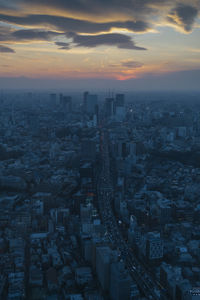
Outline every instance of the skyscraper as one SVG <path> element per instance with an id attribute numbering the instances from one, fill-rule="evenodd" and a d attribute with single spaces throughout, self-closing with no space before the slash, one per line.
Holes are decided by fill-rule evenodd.
<path id="1" fill-rule="evenodd" d="M 112 300 L 122 300 L 120 299 L 126 300 L 130 300 L 130 278 L 126 269 L 125 268 L 123 263 L 121 262 L 116 262 L 111 264 L 110 277 L 110 295 Z"/>
<path id="2" fill-rule="evenodd" d="M 114 102 L 114 114 L 116 118 L 117 121 L 123 121 L 123 120 L 125 116 L 125 98 L 124 94 L 117 94 Z"/>
<path id="3" fill-rule="evenodd" d="M 83 108 L 84 112 L 88 114 L 93 115 L 97 113 L 98 97 L 97 95 L 93 94 L 89 94 L 89 92 L 84 92 L 83 99 Z"/>
<path id="4" fill-rule="evenodd" d="M 72 100 L 71 96 L 63 96 L 61 93 L 60 96 L 60 104 L 62 109 L 66 112 L 72 112 Z"/>
<path id="5" fill-rule="evenodd" d="M 106 98 L 105 101 L 105 114 L 107 118 L 108 116 L 108 118 L 113 116 L 114 110 L 114 98 Z"/>

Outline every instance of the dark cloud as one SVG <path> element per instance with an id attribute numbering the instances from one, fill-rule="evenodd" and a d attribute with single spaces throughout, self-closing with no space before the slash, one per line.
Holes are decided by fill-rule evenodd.
<path id="1" fill-rule="evenodd" d="M 59 33 L 51 31 L 30 30 L 28 30 L 28 29 L 26 30 L 20 30 L 5 32 L 0 32 L 0 41 L 5 42 L 20 42 L 39 41 L 50 41 L 54 39 L 55 37 L 63 35 Z"/>
<path id="2" fill-rule="evenodd" d="M 198 15 L 198 9 L 195 7 L 190 5 L 186 5 L 179 3 L 170 13 L 168 19 L 171 23 L 175 24 L 183 28 L 186 32 L 190 32 L 192 29 L 195 19 Z"/>
<path id="3" fill-rule="evenodd" d="M 76 47 L 86 47 L 91 48 L 99 46 L 106 46 L 104 45 L 111 46 L 115 46 L 121 49 L 145 50 L 147 49 L 145 48 L 139 47 L 135 45 L 134 41 L 128 36 L 123 34 L 113 33 L 109 34 L 91 35 L 79 35 L 75 33 L 69 33 L 68 32 L 67 37 L 72 38 L 73 42 L 74 43 Z"/>
<path id="4" fill-rule="evenodd" d="M 18 0 L 0 0 L 0 10 L 5 13 L 7 8 L 15 14 L 16 10 L 18 16 L 25 11 L 29 15 L 33 10 L 35 16 L 22 14 L 24 17 L 13 17 L 9 11 L 9 16 L 5 17 L 8 21 L 18 24 L 30 24 L 34 25 L 39 24 L 49 24 L 54 26 L 60 30 L 69 31 L 73 31 L 79 33 L 99 33 L 103 31 L 108 31 L 113 25 L 113 20 L 116 21 L 117 28 L 126 28 L 136 32 L 146 31 L 150 27 L 154 27 L 155 19 L 162 18 L 166 18 L 169 12 L 171 12 L 168 20 L 172 23 L 177 23 L 176 17 L 180 18 L 178 26 L 182 26 L 187 31 L 191 31 L 194 20 L 200 8 L 199 0 L 192 0 L 188 1 L 184 0 L 83 0 Z M 98 20 L 109 20 L 107 23 L 96 23 L 95 17 Z M 61 15 L 70 16 L 70 18 L 61 17 Z M 52 12 L 52 16 L 46 14 Z M 95 20 L 95 22 L 90 22 L 91 20 Z M 45 20 L 41 20 L 43 16 Z"/>
<path id="5" fill-rule="evenodd" d="M 1 45 L 0 46 L 0 53 L 15 53 L 15 51 L 9 47 Z"/>
<path id="6" fill-rule="evenodd" d="M 10 27 L 6 26 L 0 26 L 0 41 L 7 41 L 7 37 L 12 33 L 12 29 Z"/>
<path id="7" fill-rule="evenodd" d="M 134 42 L 131 37 L 124 34 L 113 33 L 94 35 L 80 35 L 73 32 L 69 32 L 61 33 L 53 31 L 46 31 L 26 29 L 27 30 L 4 31 L 0 32 L 0 42 L 12 42 L 16 43 L 36 41 L 49 41 L 55 42 L 55 44 L 63 50 L 68 50 L 72 47 L 83 47 L 92 48 L 105 45 L 110 46 L 115 46 L 122 49 L 147 50 L 144 48 L 136 46 Z M 54 40 L 58 37 L 61 37 L 65 39 L 69 39 L 71 42 L 63 42 Z"/>
<path id="8" fill-rule="evenodd" d="M 128 60 L 126 61 L 122 61 L 121 64 L 123 67 L 130 68 L 139 68 L 143 66 L 143 63 L 137 62 L 132 60 Z"/>
<path id="9" fill-rule="evenodd" d="M 61 50 L 69 50 L 70 48 L 70 44 L 69 43 L 59 42 L 55 42 L 55 43 L 59 48 Z"/>
<path id="10" fill-rule="evenodd" d="M 117 64 L 112 64 L 108 65 L 111 67 L 118 68 L 124 68 L 131 69 L 140 68 L 144 65 L 143 63 L 132 60 L 124 60 Z"/>
<path id="11" fill-rule="evenodd" d="M 9 0 L 8 2 L 11 7 L 11 2 L 15 8 L 17 4 L 23 6 L 29 7 L 30 9 L 36 7 L 41 10 L 45 10 L 47 7 L 56 10 L 60 10 L 69 12 L 81 15 L 81 14 L 88 15 L 93 15 L 95 14 L 99 16 L 100 14 L 104 16 L 112 14 L 117 14 L 115 13 L 126 15 L 138 16 L 138 14 L 148 13 L 155 10 L 157 6 L 161 6 L 166 3 L 173 1 L 165 0 L 106 0 L 57 0 L 58 1 L 52 0 L 17 0 L 13 1 Z"/>
<path id="12" fill-rule="evenodd" d="M 23 41 L 27 40 L 46 41 L 52 40 L 55 37 L 60 35 L 60 33 L 55 32 L 51 31 L 47 31 L 33 30 L 18 30 L 14 32 L 10 35 L 13 37 L 17 40 Z"/>
<path id="13" fill-rule="evenodd" d="M 2 21 L 18 25 L 27 26 L 47 26 L 54 29 L 65 32 L 67 31 L 79 33 L 98 33 L 108 31 L 114 28 L 127 29 L 133 32 L 144 32 L 148 30 L 149 26 L 147 22 L 141 21 L 135 21 L 113 22 L 103 22 L 97 23 L 84 20 L 77 19 L 58 16 L 46 15 L 30 15 L 21 17 L 1 14 L 0 17 L 0 21 Z"/>
<path id="14" fill-rule="evenodd" d="M 0 42 L 4 43 L 9 42 L 15 42 L 48 41 L 53 42 L 62 50 L 67 50 L 73 47 L 84 47 L 113 46 L 122 49 L 145 50 L 147 48 L 138 47 L 129 35 L 111 32 L 112 28 L 122 29 L 126 29 L 132 32 L 143 33 L 154 27 L 155 21 L 160 16 L 164 17 L 165 21 L 168 13 L 168 21 L 182 28 L 187 32 L 191 31 L 198 13 L 197 3 L 196 0 L 191 0 L 189 4 L 183 4 L 184 0 L 153 0 L 72 0 L 17 0 L 13 1 L 9 0 L 0 0 L 0 9 L 2 8 L 0 16 L 0 22 L 25 27 L 22 31 L 6 26 L 0 26 Z M 9 7 L 9 14 L 4 8 Z M 31 9 L 35 11 L 31 15 Z M 133 62 L 132 67 L 136 67 Z"/>

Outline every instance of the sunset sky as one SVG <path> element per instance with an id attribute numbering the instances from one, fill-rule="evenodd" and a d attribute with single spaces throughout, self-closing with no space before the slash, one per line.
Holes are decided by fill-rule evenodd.
<path id="1" fill-rule="evenodd" d="M 0 0 L 0 78 L 19 77 L 38 78 L 54 80 L 71 78 L 80 79 L 98 78 L 123 80 L 135 78 L 144 78 L 148 76 L 161 76 L 173 73 L 182 74 L 189 71 L 190 75 L 200 69 L 200 0 L 183 1 L 167 0 L 32 0 Z"/>

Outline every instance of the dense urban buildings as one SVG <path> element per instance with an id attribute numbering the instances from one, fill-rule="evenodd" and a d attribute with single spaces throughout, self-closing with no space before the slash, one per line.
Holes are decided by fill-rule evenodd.
<path id="1" fill-rule="evenodd" d="M 184 95 L 180 93 L 114 93 L 105 95 L 86 91 L 81 94 L 51 91 L 47 93 L 2 92 L 0 98 L 0 300 L 20 300 L 24 299 L 37 300 L 133 300 L 158 299 L 187 300 L 200 299 L 200 162 L 199 158 L 200 146 L 200 106 L 198 93 L 189 93 Z"/>

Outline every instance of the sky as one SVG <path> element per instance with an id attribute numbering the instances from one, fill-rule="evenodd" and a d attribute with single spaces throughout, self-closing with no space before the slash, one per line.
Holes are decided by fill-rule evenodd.
<path id="1" fill-rule="evenodd" d="M 15 87 L 40 86 L 43 81 L 46 88 L 49 81 L 56 89 L 67 82 L 74 88 L 78 85 L 88 85 L 98 86 L 98 81 L 102 86 L 110 84 L 114 87 L 120 86 L 129 89 L 145 88 L 158 89 L 200 89 L 200 0 L 98 0 L 0 0 L 0 88 Z"/>

